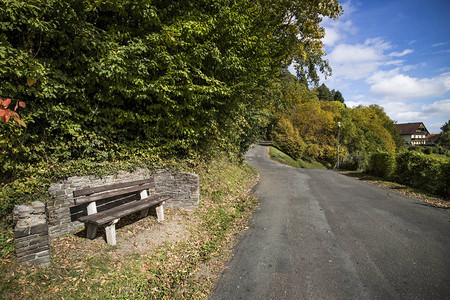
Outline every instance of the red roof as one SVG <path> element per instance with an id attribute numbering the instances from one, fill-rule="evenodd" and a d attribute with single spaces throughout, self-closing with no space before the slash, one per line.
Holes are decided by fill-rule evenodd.
<path id="1" fill-rule="evenodd" d="M 439 139 L 440 135 L 441 134 L 431 133 L 427 135 L 426 138 L 427 144 L 428 142 L 430 143 L 434 143 Z"/>
<path id="2" fill-rule="evenodd" d="M 411 123 L 395 124 L 400 131 L 400 134 L 403 135 L 409 135 L 416 134 L 416 132 L 421 124 L 424 127 L 426 132 L 428 133 L 428 131 L 422 122 L 414 122 L 416 123 Z"/>

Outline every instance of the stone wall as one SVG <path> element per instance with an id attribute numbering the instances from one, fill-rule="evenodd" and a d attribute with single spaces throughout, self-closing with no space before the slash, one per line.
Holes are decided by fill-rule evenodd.
<path id="1" fill-rule="evenodd" d="M 157 170 L 153 176 L 155 183 L 155 194 L 167 193 L 171 195 L 171 199 L 166 202 L 164 207 L 191 210 L 195 209 L 199 203 L 200 190 L 199 183 L 199 179 L 198 175 L 191 173 L 173 172 L 166 170 Z"/>
<path id="2" fill-rule="evenodd" d="M 45 204 L 41 202 L 33 202 L 30 206 L 24 205 L 19 205 L 14 208 L 14 219 L 16 223 L 15 231 L 14 231 L 17 260 L 20 263 L 27 262 L 33 265 L 46 266 L 50 265 L 50 243 L 48 231 L 48 227 L 45 210 Z"/>
<path id="3" fill-rule="evenodd" d="M 16 206 L 14 210 L 14 217 L 16 221 L 15 238 L 18 262 L 28 262 L 34 265 L 48 266 L 50 262 L 50 240 L 81 228 L 85 225 L 76 220 L 78 216 L 86 214 L 86 206 L 81 205 L 75 206 L 73 194 L 75 190 L 143 179 L 154 180 L 155 188 L 148 190 L 150 196 L 164 193 L 170 195 L 170 199 L 165 202 L 164 207 L 191 210 L 198 206 L 200 189 L 198 175 L 190 173 L 173 172 L 168 170 L 162 169 L 152 172 L 147 169 L 139 169 L 132 172 L 125 172 L 101 178 L 94 176 L 74 176 L 52 184 L 49 189 L 51 197 L 46 204 L 39 202 L 33 202 L 31 206 L 21 205 Z"/>

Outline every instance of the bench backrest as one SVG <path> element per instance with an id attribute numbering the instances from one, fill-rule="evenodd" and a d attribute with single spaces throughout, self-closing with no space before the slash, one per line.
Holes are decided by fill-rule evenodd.
<path id="1" fill-rule="evenodd" d="M 140 191 L 155 187 L 154 179 L 142 179 L 144 180 L 139 180 L 127 182 L 108 185 L 83 189 L 74 191 L 73 193 L 75 205 L 79 205 L 95 201 L 122 196 L 139 192 Z"/>

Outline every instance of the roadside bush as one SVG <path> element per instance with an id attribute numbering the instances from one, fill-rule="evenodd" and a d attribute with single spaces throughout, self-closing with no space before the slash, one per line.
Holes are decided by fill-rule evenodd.
<path id="1" fill-rule="evenodd" d="M 440 169 L 440 178 L 438 184 L 438 190 L 440 195 L 450 200 L 450 160 L 446 162 L 441 164 Z"/>
<path id="2" fill-rule="evenodd" d="M 400 183 L 408 185 L 412 185 L 414 176 L 415 161 L 418 161 L 420 158 L 420 154 L 414 151 L 406 151 L 399 153 L 396 157 L 396 168 L 394 176 L 396 181 Z"/>
<path id="3" fill-rule="evenodd" d="M 398 154 L 396 158 L 396 167 L 394 177 L 397 182 L 435 194 L 449 198 L 449 192 L 450 162 L 431 157 L 414 151 L 405 151 Z"/>
<path id="4" fill-rule="evenodd" d="M 367 172 L 376 176 L 387 178 L 391 177 L 395 169 L 395 156 L 389 152 L 382 151 L 378 151 L 370 155 Z"/>

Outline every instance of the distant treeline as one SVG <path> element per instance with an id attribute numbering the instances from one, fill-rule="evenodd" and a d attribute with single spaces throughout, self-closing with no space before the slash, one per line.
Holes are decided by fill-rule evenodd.
<path id="1" fill-rule="evenodd" d="M 290 74 L 286 74 L 284 80 L 280 83 L 279 105 L 273 105 L 278 109 L 272 113 L 275 116 L 273 138 L 276 146 L 294 158 L 319 161 L 328 167 L 333 167 L 337 161 L 338 131 L 338 124 L 341 123 L 340 134 L 340 166 L 349 169 L 361 169 L 366 166 L 371 153 L 377 151 L 386 151 L 392 154 L 404 144 L 393 121 L 387 116 L 382 107 L 375 105 L 348 108 L 340 99 L 334 100 L 332 96 L 324 98 L 323 93 L 324 88 L 329 91 L 325 94 L 331 94 L 325 84 L 316 89 L 308 89 Z"/>

